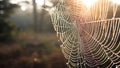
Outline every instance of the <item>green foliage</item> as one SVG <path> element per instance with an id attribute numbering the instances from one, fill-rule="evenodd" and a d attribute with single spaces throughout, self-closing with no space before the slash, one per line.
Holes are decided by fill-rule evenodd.
<path id="1" fill-rule="evenodd" d="M 0 42 L 6 42 L 13 41 L 15 38 L 17 32 L 17 28 L 16 27 L 13 23 L 2 18 L 0 18 Z"/>
<path id="2" fill-rule="evenodd" d="M 0 16 L 4 18 L 8 18 L 11 13 L 15 11 L 13 10 L 18 7 L 20 7 L 16 4 L 13 4 L 9 3 L 9 0 L 4 0 L 0 1 L 0 7 L 1 5 L 0 10 L 1 11 Z"/>
<path id="3" fill-rule="evenodd" d="M 10 4 L 9 1 L 10 0 L 4 0 L 0 1 L 0 6 L 3 6 L 1 7 L 0 7 L 0 11 L 2 11 L 0 14 L 0 42 L 8 42 L 13 41 L 13 40 L 15 37 L 17 30 L 15 25 L 11 22 L 6 19 L 9 17 L 9 16 L 12 11 L 13 13 L 14 8 L 18 7 L 18 6 L 14 4 Z"/>

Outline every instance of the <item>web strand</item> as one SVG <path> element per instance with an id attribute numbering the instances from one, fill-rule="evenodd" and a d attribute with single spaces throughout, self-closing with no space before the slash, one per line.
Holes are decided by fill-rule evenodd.
<path id="1" fill-rule="evenodd" d="M 54 28 L 57 33 L 57 35 L 60 39 L 62 43 L 61 48 L 63 53 L 65 57 L 68 61 L 67 64 L 69 68 L 115 68 L 120 67 L 120 18 L 115 16 L 118 11 L 118 5 L 116 4 L 111 4 L 110 0 L 97 0 L 97 2 L 96 3 L 91 5 L 92 6 L 88 8 L 83 5 L 81 0 L 77 1 L 79 0 L 58 0 L 58 4 L 54 7 L 53 13 L 51 14 L 51 18 L 53 22 Z M 109 13 L 111 10 L 112 12 L 111 14 Z M 108 16 L 111 15 L 111 18 Z M 112 10 L 111 9 L 112 6 Z"/>

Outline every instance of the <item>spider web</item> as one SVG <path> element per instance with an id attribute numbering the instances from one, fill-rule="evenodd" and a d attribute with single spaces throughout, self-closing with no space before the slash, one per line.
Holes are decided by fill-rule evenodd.
<path id="1" fill-rule="evenodd" d="M 89 8 L 84 5 L 81 0 L 58 0 L 58 2 L 56 6 L 54 7 L 53 12 L 52 14 L 51 12 L 51 18 L 53 22 L 54 28 L 57 33 L 57 35 L 60 39 L 62 43 L 62 45 L 60 46 L 65 57 L 68 61 L 66 64 L 67 64 L 69 68 L 119 68 L 120 66 L 120 19 L 117 15 L 118 12 L 119 14 L 118 6 L 117 4 L 113 4 L 109 1 L 111 0 L 97 0 L 97 2 L 90 7 Z"/>

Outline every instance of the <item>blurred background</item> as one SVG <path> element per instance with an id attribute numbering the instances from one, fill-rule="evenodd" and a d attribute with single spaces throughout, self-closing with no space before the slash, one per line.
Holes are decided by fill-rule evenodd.
<path id="1" fill-rule="evenodd" d="M 56 3 L 57 0 L 0 0 L 0 68 L 67 68 L 65 63 L 66 61 L 63 56 L 59 47 L 59 46 L 61 43 L 56 36 L 56 34 L 53 28 L 49 12 L 50 9 L 53 8 Z"/>

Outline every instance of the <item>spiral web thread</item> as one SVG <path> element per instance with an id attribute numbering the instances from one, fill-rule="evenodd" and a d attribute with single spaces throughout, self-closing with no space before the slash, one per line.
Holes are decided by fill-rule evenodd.
<path id="1" fill-rule="evenodd" d="M 60 39 L 62 43 L 61 48 L 63 53 L 65 57 L 68 61 L 67 64 L 69 68 L 120 68 L 120 18 L 116 15 L 119 13 L 120 13 L 118 9 L 119 5 L 111 3 L 110 0 L 97 0 L 97 2 L 90 7 L 88 9 L 84 4 L 83 5 L 81 0 L 58 0 L 58 2 L 54 9 L 53 10 L 53 14 L 52 12 L 51 16 L 53 23 L 55 31 L 56 29 L 57 35 Z"/>

